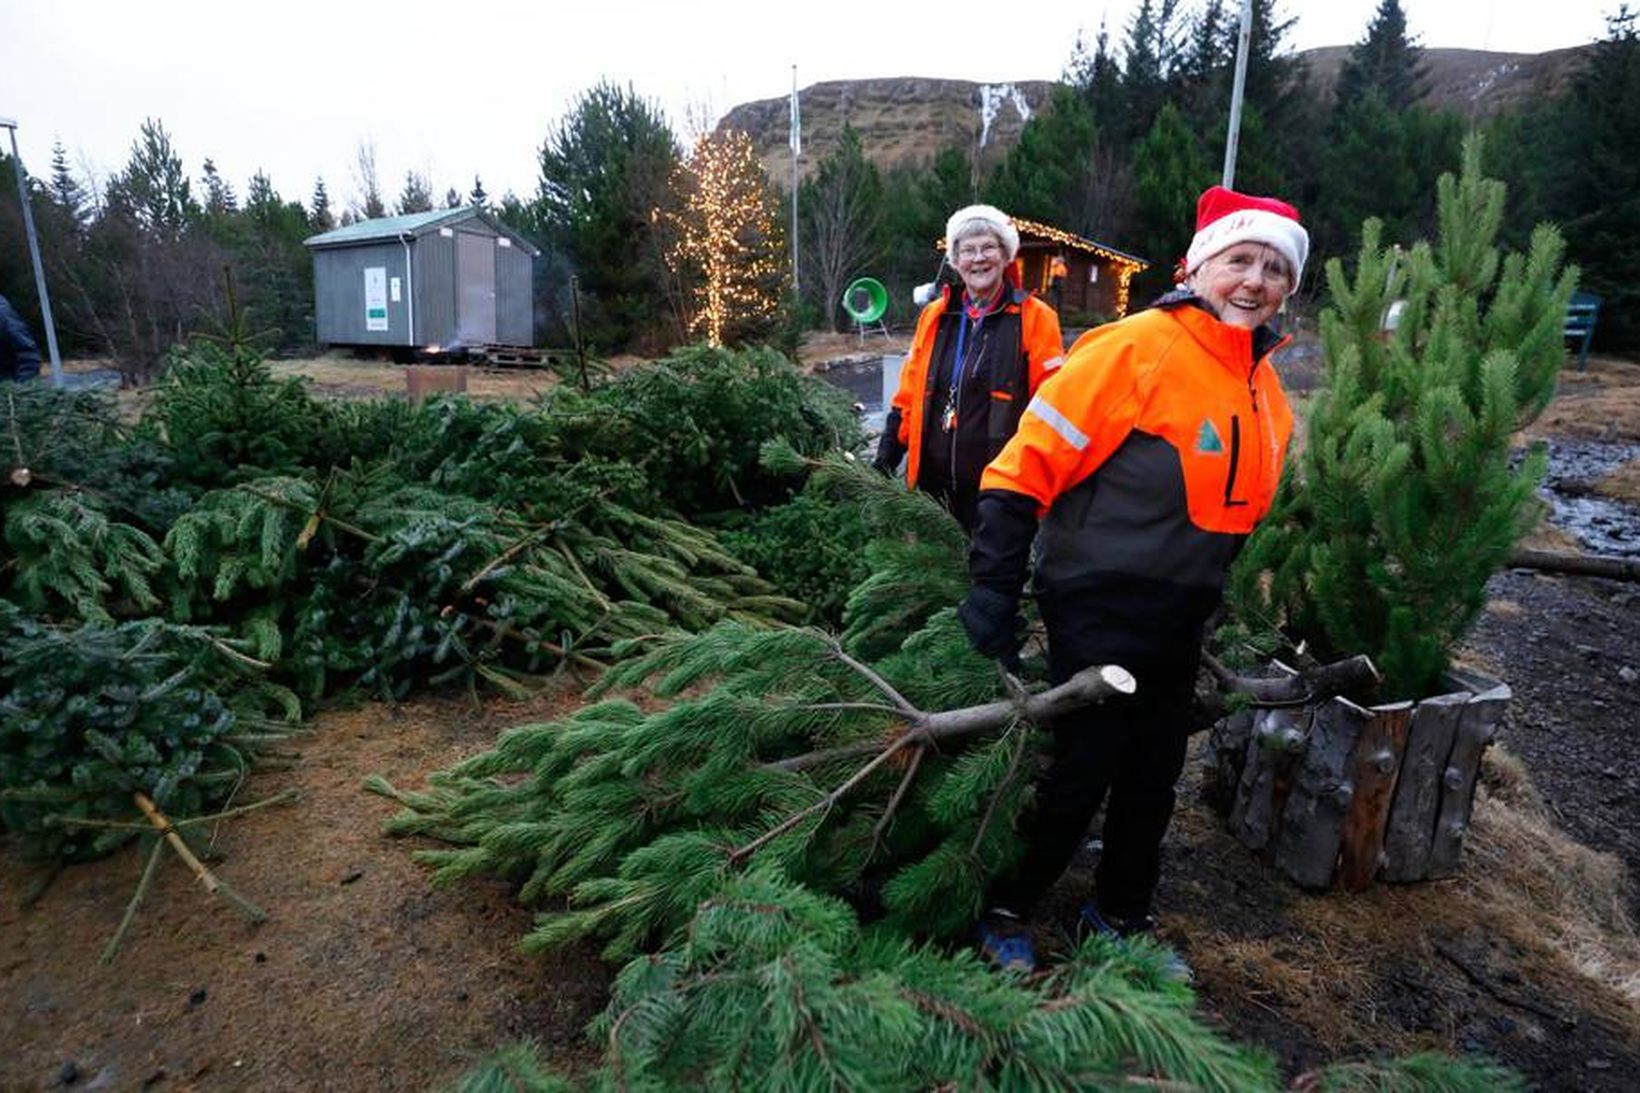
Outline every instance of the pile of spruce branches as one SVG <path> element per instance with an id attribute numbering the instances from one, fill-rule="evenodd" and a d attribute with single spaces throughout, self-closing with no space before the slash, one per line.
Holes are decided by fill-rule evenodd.
<path id="1" fill-rule="evenodd" d="M 760 575 L 706 526 L 719 511 L 753 512 L 788 498 L 803 480 L 762 467 L 758 449 L 771 440 L 809 456 L 858 443 L 858 424 L 845 397 L 770 351 L 689 350 L 588 391 L 561 389 L 531 405 L 484 404 L 453 396 L 412 406 L 404 401 L 342 402 L 315 399 L 300 381 L 278 377 L 246 337 L 232 330 L 178 349 L 140 422 L 126 423 L 109 394 L 7 385 L 0 400 L 0 823 L 47 859 L 92 856 L 120 841 L 122 827 L 89 827 L 130 817 L 134 792 L 185 816 L 223 802 L 262 748 L 323 700 L 342 692 L 392 699 L 431 685 L 516 689 L 548 671 L 603 667 L 617 646 L 730 621 L 800 621 L 809 609 Z"/>

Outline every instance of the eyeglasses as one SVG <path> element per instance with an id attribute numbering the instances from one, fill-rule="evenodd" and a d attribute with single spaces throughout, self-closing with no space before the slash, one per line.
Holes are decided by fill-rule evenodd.
<path id="1" fill-rule="evenodd" d="M 980 258 L 993 258 L 1001 254 L 1001 248 L 997 243 L 989 242 L 978 244 L 967 244 L 959 246 L 956 250 L 956 256 L 959 261 L 969 261 Z"/>
<path id="2" fill-rule="evenodd" d="M 1275 281 L 1285 284 L 1292 280 L 1292 271 L 1285 258 L 1274 254 L 1266 256 L 1240 249 L 1233 249 L 1208 260 L 1216 263 L 1220 268 L 1230 271 L 1237 276 L 1247 276 L 1257 270 L 1263 279 Z"/>

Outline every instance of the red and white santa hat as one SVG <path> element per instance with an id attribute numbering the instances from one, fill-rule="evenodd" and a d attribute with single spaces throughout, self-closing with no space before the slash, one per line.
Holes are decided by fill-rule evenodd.
<path id="1" fill-rule="evenodd" d="M 1238 243 L 1257 242 L 1272 247 L 1287 259 L 1293 270 L 1293 289 L 1298 284 L 1309 249 L 1309 236 L 1293 206 L 1279 199 L 1242 194 L 1216 184 L 1205 191 L 1198 200 L 1196 231 L 1185 258 L 1185 274 L 1191 274 L 1207 259 Z"/>

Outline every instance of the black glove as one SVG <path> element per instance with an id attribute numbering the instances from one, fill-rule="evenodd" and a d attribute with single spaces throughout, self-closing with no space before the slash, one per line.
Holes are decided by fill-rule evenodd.
<path id="1" fill-rule="evenodd" d="M 905 452 L 905 447 L 899 442 L 898 435 L 901 419 L 900 411 L 896 408 L 890 411 L 887 416 L 875 455 L 871 463 L 872 468 L 887 477 L 894 478 Z"/>
<path id="2" fill-rule="evenodd" d="M 1015 659 L 1023 641 L 1024 621 L 1019 612 L 1019 599 L 982 585 L 974 585 L 956 612 L 973 648 L 982 655 L 1007 661 Z"/>

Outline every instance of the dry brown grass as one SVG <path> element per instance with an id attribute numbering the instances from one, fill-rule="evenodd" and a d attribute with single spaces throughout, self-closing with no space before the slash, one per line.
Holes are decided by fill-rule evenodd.
<path id="1" fill-rule="evenodd" d="M 1640 457 L 1627 462 L 1594 484 L 1593 491 L 1600 495 L 1632 505 L 1640 506 Z"/>
<path id="2" fill-rule="evenodd" d="M 314 359 L 281 361 L 272 364 L 275 375 L 300 377 L 308 380 L 314 393 L 328 397 L 359 398 L 401 397 L 405 395 L 411 369 L 425 366 L 405 366 L 382 361 L 358 360 L 338 353 Z M 492 367 L 464 366 L 467 395 L 478 400 L 528 400 L 556 387 L 560 381 L 555 373 L 536 367 Z M 441 374 L 457 370 L 441 367 L 429 370 Z"/>
<path id="3" fill-rule="evenodd" d="M 1589 1008 L 1640 1037 L 1640 935 L 1628 912 L 1633 882 L 1617 857 L 1578 844 L 1561 831 L 1519 759 L 1497 746 L 1488 751 L 1483 771 L 1483 787 L 1459 885 L 1479 910 L 1488 929 L 1520 946 L 1535 982 L 1548 986 L 1549 998 L 1561 992 L 1581 998 Z"/>
<path id="4" fill-rule="evenodd" d="M 275 376 L 304 378 L 315 395 L 334 398 L 363 398 L 406 397 L 408 367 L 382 360 L 357 359 L 349 351 L 335 350 L 318 357 L 270 361 Z M 464 365 L 466 395 L 481 401 L 527 401 L 548 392 L 562 382 L 557 374 L 541 366 Z M 908 338 L 902 334 L 885 339 L 881 334 L 869 335 L 862 341 L 855 332 L 839 333 L 812 333 L 805 336 L 798 351 L 799 365 L 807 369 L 826 361 L 872 354 L 905 353 L 908 348 Z M 119 398 L 124 418 L 135 421 L 150 401 L 149 390 L 121 392 Z M 602 361 L 607 368 L 618 373 L 643 363 L 646 359 L 632 355 L 616 355 Z M 64 363 L 71 372 L 112 367 L 111 360 L 88 359 Z M 443 374 L 450 370 L 445 366 L 412 366 Z"/>
<path id="5" fill-rule="evenodd" d="M 1518 759 L 1497 745 L 1488 751 L 1462 867 L 1453 879 L 1408 885 L 1380 884 L 1364 892 L 1291 893 L 1286 922 L 1270 922 L 1268 933 L 1226 926 L 1211 910 L 1170 915 L 1166 925 L 1193 939 L 1189 957 L 1201 981 L 1294 1022 L 1334 1054 L 1366 1051 L 1399 1054 L 1450 1045 L 1455 1030 L 1430 1026 L 1414 1031 L 1401 1014 L 1384 1011 L 1397 997 L 1446 996 L 1455 1001 L 1474 988 L 1453 965 L 1454 957 L 1548 1012 L 1579 1011 L 1601 1016 L 1629 1035 L 1640 1037 L 1640 937 L 1627 912 L 1631 881 L 1618 858 L 1582 847 L 1561 831 Z M 1210 808 L 1184 807 L 1175 821 L 1176 838 L 1192 841 L 1232 840 Z M 1436 1004 L 1430 1012 L 1449 1015 L 1455 1008 Z"/>
<path id="6" fill-rule="evenodd" d="M 1591 357 L 1586 371 L 1578 371 L 1574 365 L 1562 370 L 1555 399 L 1528 431 L 1532 437 L 1575 436 L 1612 441 L 1640 441 L 1640 362 L 1609 357 Z"/>
<path id="7" fill-rule="evenodd" d="M 1528 549 L 1559 551 L 1580 551 L 1582 547 L 1578 539 L 1570 533 L 1547 523 L 1548 511 L 1545 507 L 1543 522 L 1520 540 L 1520 547 Z"/>

